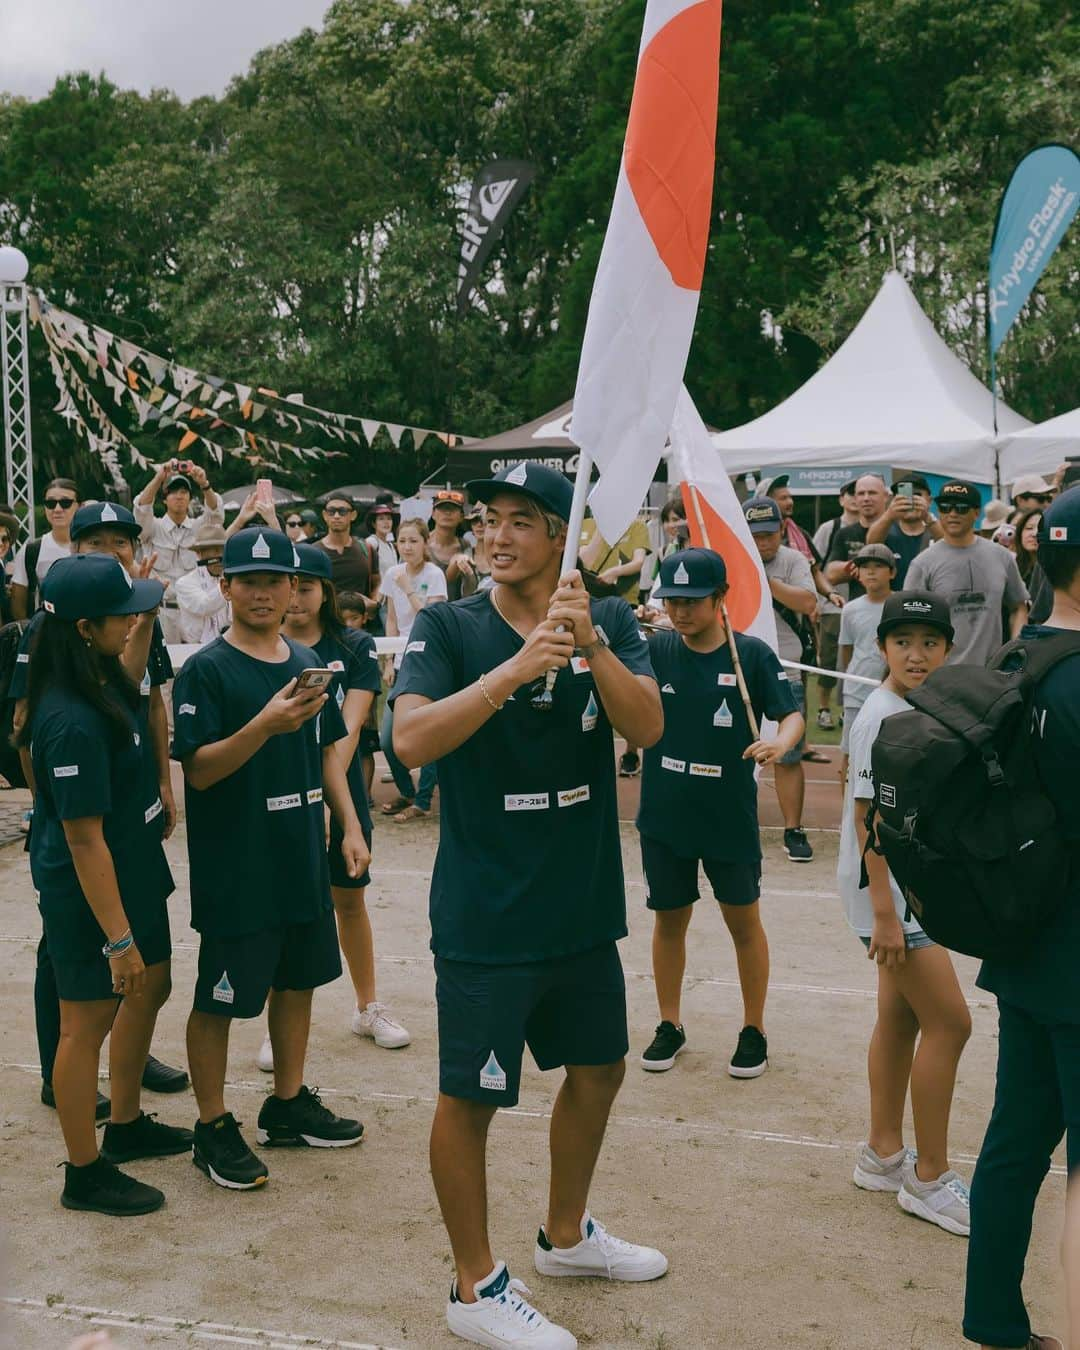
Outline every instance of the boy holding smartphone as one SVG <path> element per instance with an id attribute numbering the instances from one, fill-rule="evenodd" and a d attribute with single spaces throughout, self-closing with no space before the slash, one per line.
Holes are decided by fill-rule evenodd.
<path id="1" fill-rule="evenodd" d="M 178 675 L 174 689 L 175 731 L 173 754 L 184 766 L 193 926 L 201 933 L 198 975 L 187 1037 L 193 1089 L 200 1107 L 192 1159 L 218 1186 L 247 1190 L 265 1183 L 268 1169 L 249 1149 L 223 1099 L 231 1019 L 258 1017 L 270 995 L 269 1028 L 274 1051 L 274 1091 L 259 1112 L 257 1136 L 260 1144 L 341 1147 L 357 1143 L 364 1129 L 358 1121 L 338 1118 L 302 1083 L 313 989 L 339 977 L 341 966 L 329 885 L 323 814 L 323 792 L 343 832 L 342 852 L 349 875 L 362 875 L 370 857 L 334 744 L 347 733 L 336 704 L 316 682 L 298 689 L 301 673 L 323 665 L 313 651 L 281 636 L 279 629 L 296 585 L 296 553 L 284 533 L 255 528 L 240 531 L 225 542 L 221 585 L 233 608 L 230 630 L 190 658 Z"/>

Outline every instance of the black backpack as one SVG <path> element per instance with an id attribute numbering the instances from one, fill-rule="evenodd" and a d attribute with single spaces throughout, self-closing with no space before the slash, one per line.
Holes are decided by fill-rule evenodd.
<path id="1" fill-rule="evenodd" d="M 1066 633 L 1043 639 L 1017 639 L 1000 650 L 987 669 L 969 665 L 944 666 L 907 697 L 914 709 L 884 718 L 871 752 L 875 797 L 866 819 L 869 847 L 883 854 L 910 910 L 929 937 L 947 948 L 976 957 L 1010 957 L 1042 931 L 1063 901 L 1075 853 L 1067 843 L 1054 805 L 1039 780 L 1035 760 L 1032 709 L 1035 686 L 1061 660 L 1080 653 L 1080 633 Z"/>
<path id="2" fill-rule="evenodd" d="M 15 668 L 17 651 L 22 634 L 29 621 L 13 621 L 0 628 L 0 773 L 14 787 L 20 788 L 27 787 L 18 753 L 12 743 L 14 704 L 8 700 L 8 692 Z"/>

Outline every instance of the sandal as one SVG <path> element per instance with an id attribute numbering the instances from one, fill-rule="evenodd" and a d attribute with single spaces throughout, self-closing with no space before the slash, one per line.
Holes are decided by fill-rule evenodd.
<path id="1" fill-rule="evenodd" d="M 394 816 L 395 823 L 407 823 L 412 820 L 416 819 L 425 818 L 430 815 L 430 810 L 425 810 L 413 804 L 409 804 L 406 808 Z"/>
<path id="2" fill-rule="evenodd" d="M 412 805 L 412 799 L 404 797 L 399 795 L 392 801 L 381 806 L 381 812 L 385 815 L 395 815 Z"/>
<path id="3" fill-rule="evenodd" d="M 808 750 L 803 753 L 802 757 L 802 761 L 822 764 L 823 763 L 827 764 L 831 762 L 828 755 L 815 750 Z"/>

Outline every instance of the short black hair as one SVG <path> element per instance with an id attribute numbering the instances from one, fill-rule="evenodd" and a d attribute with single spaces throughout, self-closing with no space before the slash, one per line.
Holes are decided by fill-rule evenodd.
<path id="1" fill-rule="evenodd" d="M 1049 584 L 1056 591 L 1069 589 L 1080 571 L 1080 547 L 1065 546 L 1043 542 L 1038 547 L 1038 561 Z"/>
<path id="2" fill-rule="evenodd" d="M 344 590 L 337 593 L 338 606 L 340 610 L 361 613 L 366 613 L 366 606 L 364 597 L 359 593 L 354 591 Z"/>

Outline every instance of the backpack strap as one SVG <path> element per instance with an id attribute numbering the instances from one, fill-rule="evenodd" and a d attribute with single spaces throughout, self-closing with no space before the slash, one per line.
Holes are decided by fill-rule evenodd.
<path id="1" fill-rule="evenodd" d="M 27 575 L 27 613 L 32 613 L 36 607 L 35 600 L 38 587 L 37 566 L 39 560 L 42 544 L 44 537 L 40 536 L 28 542 L 24 556 Z"/>
<path id="2" fill-rule="evenodd" d="M 1069 631 L 1061 630 L 1046 638 L 1017 638 L 1004 645 L 991 660 L 988 669 L 1021 674 L 1029 685 L 1037 684 L 1061 661 L 1073 655 L 1080 655 L 1080 631 Z"/>

